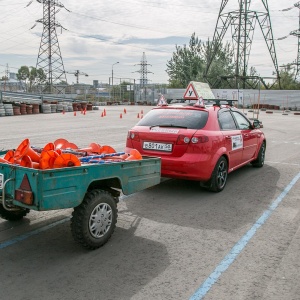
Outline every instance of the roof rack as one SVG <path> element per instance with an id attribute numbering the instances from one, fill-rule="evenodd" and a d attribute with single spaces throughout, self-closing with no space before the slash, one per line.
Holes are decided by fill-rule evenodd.
<path id="1" fill-rule="evenodd" d="M 212 105 L 217 106 L 221 107 L 219 106 L 224 105 L 228 105 L 232 107 L 234 106 L 234 103 L 232 102 L 238 102 L 238 100 L 234 100 L 222 99 L 214 99 L 213 101 L 216 103 Z M 220 103 L 222 102 L 227 102 L 225 103 Z"/>

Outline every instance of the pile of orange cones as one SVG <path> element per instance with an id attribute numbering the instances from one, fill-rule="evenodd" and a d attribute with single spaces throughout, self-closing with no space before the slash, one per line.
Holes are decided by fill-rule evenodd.
<path id="1" fill-rule="evenodd" d="M 135 149 L 131 150 L 130 153 L 118 152 L 112 147 L 108 145 L 101 146 L 96 143 L 91 143 L 87 148 L 79 148 L 76 144 L 72 143 L 65 139 L 61 138 L 47 144 L 43 148 L 31 147 L 29 139 L 24 139 L 15 150 L 8 150 L 4 156 L 5 157 L 0 157 L 0 163 L 15 164 L 27 168 L 31 168 L 45 170 L 50 169 L 81 166 L 84 163 L 109 163 L 134 160 L 141 160 L 142 158 L 141 154 Z"/>

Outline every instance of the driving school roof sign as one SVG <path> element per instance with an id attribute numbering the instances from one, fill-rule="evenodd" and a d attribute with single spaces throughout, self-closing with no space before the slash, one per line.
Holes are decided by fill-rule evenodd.
<path id="1" fill-rule="evenodd" d="M 191 81 L 188 86 L 184 94 L 184 99 L 189 100 L 198 100 L 200 96 L 201 97 L 204 99 L 215 99 L 214 95 L 211 90 L 208 84 L 206 83 Z"/>

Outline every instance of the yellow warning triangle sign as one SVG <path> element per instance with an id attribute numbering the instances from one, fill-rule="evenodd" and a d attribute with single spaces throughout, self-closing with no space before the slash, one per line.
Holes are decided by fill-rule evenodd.
<path id="1" fill-rule="evenodd" d="M 197 100 L 199 98 L 194 87 L 192 83 L 190 83 L 187 88 L 184 94 L 184 99 L 191 100 Z"/>

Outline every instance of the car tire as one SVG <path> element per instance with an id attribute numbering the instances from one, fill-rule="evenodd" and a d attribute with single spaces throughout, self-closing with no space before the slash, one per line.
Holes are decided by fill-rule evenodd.
<path id="1" fill-rule="evenodd" d="M 226 159 L 223 155 L 217 162 L 211 177 L 210 181 L 209 190 L 213 192 L 221 192 L 224 188 L 226 184 L 228 175 L 228 164 Z"/>
<path id="2" fill-rule="evenodd" d="M 253 167 L 258 168 L 263 167 L 265 159 L 265 156 L 266 146 L 265 142 L 263 142 L 260 149 L 256 160 L 252 161 L 251 163 Z"/>

